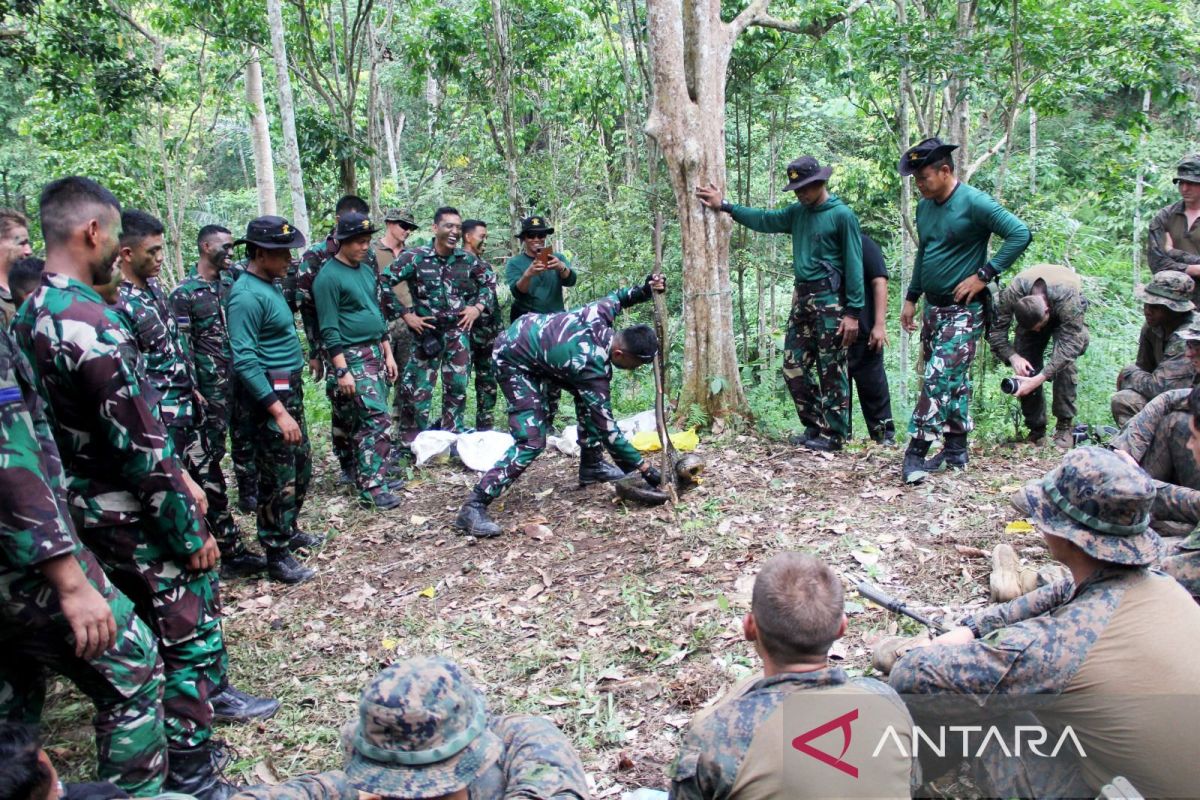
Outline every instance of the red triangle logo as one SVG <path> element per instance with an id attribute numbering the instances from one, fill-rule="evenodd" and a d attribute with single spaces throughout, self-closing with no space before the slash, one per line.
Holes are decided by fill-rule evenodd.
<path id="1" fill-rule="evenodd" d="M 856 779 L 859 775 L 858 768 L 842 760 L 849 747 L 852 737 L 851 723 L 859 717 L 858 708 L 851 711 L 810 730 L 793 739 L 792 744 L 793 748 Z M 843 746 L 841 752 L 836 757 L 811 746 L 807 743 L 836 729 L 841 729 L 843 737 Z"/>

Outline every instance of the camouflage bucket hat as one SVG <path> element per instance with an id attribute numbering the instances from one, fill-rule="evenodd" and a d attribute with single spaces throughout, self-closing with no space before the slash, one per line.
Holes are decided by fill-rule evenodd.
<path id="1" fill-rule="evenodd" d="M 1177 166 L 1177 172 L 1172 182 L 1177 185 L 1180 181 L 1195 183 L 1200 183 L 1200 153 L 1195 153 L 1184 157 Z"/>
<path id="2" fill-rule="evenodd" d="M 501 742 L 488 728 L 485 701 L 458 666 L 440 657 L 422 657 L 395 664 L 382 671 L 365 689 L 359 703 L 359 719 L 344 726 L 341 733 L 347 752 L 345 771 L 357 789 L 387 797 L 436 798 L 465 788 L 500 757 Z"/>
<path id="3" fill-rule="evenodd" d="M 385 222 L 399 223 L 402 227 L 411 230 L 418 230 L 418 226 L 411 211 L 406 209 L 399 209 L 393 208 L 386 211 L 384 217 Z"/>
<path id="4" fill-rule="evenodd" d="M 1161 539 L 1149 528 L 1150 512 L 1157 492 L 1153 481 L 1143 472 L 1110 451 L 1099 447 L 1081 447 L 1068 452 L 1060 466 L 1049 472 L 1042 478 L 1031 481 L 1012 497 L 1012 504 L 1043 532 L 1070 541 L 1092 557 L 1105 562 L 1127 565 L 1149 565 L 1160 557 Z"/>
<path id="5" fill-rule="evenodd" d="M 1165 270 L 1154 274 L 1150 283 L 1145 286 L 1135 289 L 1135 297 L 1145 304 L 1161 305 L 1178 312 L 1192 311 L 1195 307 L 1191 299 L 1194 288 L 1194 280 L 1182 271 Z"/>
<path id="6" fill-rule="evenodd" d="M 1200 342 L 1200 320 L 1189 323 L 1176 330 L 1174 335 L 1186 342 Z"/>

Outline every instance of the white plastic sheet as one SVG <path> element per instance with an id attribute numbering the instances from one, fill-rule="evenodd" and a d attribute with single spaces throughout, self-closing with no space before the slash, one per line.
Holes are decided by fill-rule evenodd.
<path id="1" fill-rule="evenodd" d="M 492 430 L 467 433 L 459 435 L 454 448 L 460 460 L 470 469 L 481 472 L 491 469 L 514 443 L 513 437 L 509 433 Z"/>
<path id="2" fill-rule="evenodd" d="M 648 410 L 618 421 L 618 425 L 624 435 L 628 438 L 639 432 L 656 430 L 655 411 Z M 578 425 L 570 425 L 563 430 L 561 435 L 548 437 L 548 446 L 553 447 L 566 455 L 578 456 L 580 452 L 580 446 L 578 442 Z"/>
<path id="3" fill-rule="evenodd" d="M 448 458 L 450 449 L 459 436 L 453 432 L 433 430 L 423 431 L 416 436 L 411 445 L 416 461 L 416 465 L 420 466 L 435 458 L 439 458 L 444 461 Z"/>

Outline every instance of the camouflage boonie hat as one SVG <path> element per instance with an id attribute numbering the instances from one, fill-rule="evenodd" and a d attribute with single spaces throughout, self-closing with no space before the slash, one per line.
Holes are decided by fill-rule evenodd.
<path id="1" fill-rule="evenodd" d="M 1145 304 L 1161 305 L 1178 312 L 1192 311 L 1195 307 L 1191 299 L 1194 288 L 1194 280 L 1184 272 L 1172 270 L 1164 270 L 1153 275 L 1149 284 L 1135 289 L 1135 297 Z"/>
<path id="2" fill-rule="evenodd" d="M 1200 342 L 1200 320 L 1196 320 L 1188 324 L 1177 329 L 1173 335 L 1186 342 Z"/>
<path id="3" fill-rule="evenodd" d="M 386 211 L 384 217 L 385 222 L 394 222 L 409 230 L 417 230 L 418 226 L 411 211 L 407 209 L 401 209 L 393 208 Z"/>
<path id="4" fill-rule="evenodd" d="M 1148 565 L 1158 560 L 1162 541 L 1149 527 L 1151 509 L 1156 495 L 1155 483 L 1146 474 L 1109 450 L 1092 446 L 1076 448 L 1064 456 L 1061 466 L 1048 472 L 1043 478 L 1031 481 L 1013 496 L 1012 504 L 1043 532 L 1070 541 L 1092 557 L 1105 562 L 1127 565 Z"/>
<path id="5" fill-rule="evenodd" d="M 1200 153 L 1196 153 L 1184 157 L 1177 166 L 1177 170 L 1176 175 L 1172 182 L 1177 185 L 1181 180 L 1192 183 L 1200 183 Z"/>
<path id="6" fill-rule="evenodd" d="M 353 784 L 361 790 L 386 797 L 433 798 L 451 794 L 467 786 L 500 757 L 502 743 L 489 729 L 484 699 L 457 665 L 441 657 L 422 657 L 391 665 L 372 680 L 360 697 L 358 722 L 349 722 L 341 731 L 348 758 L 344 769 Z"/>

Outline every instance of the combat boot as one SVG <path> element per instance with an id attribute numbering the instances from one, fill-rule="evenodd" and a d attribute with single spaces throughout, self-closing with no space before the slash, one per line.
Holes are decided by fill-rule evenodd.
<path id="1" fill-rule="evenodd" d="M 210 698 L 214 716 L 218 720 L 239 722 L 257 719 L 269 719 L 280 709 L 280 703 L 277 699 L 256 697 L 241 691 L 227 682 L 221 690 Z"/>
<path id="2" fill-rule="evenodd" d="M 788 437 L 788 443 L 795 446 L 803 446 L 811 439 L 819 435 L 819 430 L 816 426 L 806 425 L 804 431 L 798 434 L 794 434 Z"/>
<path id="3" fill-rule="evenodd" d="M 591 484 L 616 481 L 624 477 L 625 473 L 617 467 L 604 459 L 602 446 L 595 446 L 581 450 L 579 473 L 579 486 L 583 487 Z"/>
<path id="4" fill-rule="evenodd" d="M 245 577 L 263 572 L 267 567 L 267 562 L 264 556 L 254 553 L 248 549 L 239 541 L 237 546 L 228 554 L 222 554 L 220 558 L 220 573 L 223 578 L 232 578 Z"/>
<path id="5" fill-rule="evenodd" d="M 927 440 L 917 439 L 911 439 L 904 455 L 902 470 L 903 482 L 910 484 L 917 484 L 929 476 L 925 464 L 925 456 L 928 452 L 931 443 Z"/>
<path id="6" fill-rule="evenodd" d="M 295 552 L 302 549 L 313 549 L 320 546 L 326 541 L 326 537 L 320 535 L 303 532 L 298 529 L 294 529 L 292 534 L 288 541 L 287 548 L 290 552 Z"/>
<path id="7" fill-rule="evenodd" d="M 239 496 L 237 506 L 240 512 L 248 514 L 253 513 L 257 510 L 258 504 L 257 496 L 253 493 L 249 492 L 244 493 L 239 491 Z"/>
<path id="8" fill-rule="evenodd" d="M 344 468 L 340 470 L 339 477 L 337 481 L 337 486 L 341 487 L 344 486 L 353 486 L 355 482 L 352 473 Z"/>
<path id="9" fill-rule="evenodd" d="M 821 452 L 836 452 L 842 450 L 842 443 L 824 435 L 818 435 L 807 439 L 802 446 L 808 449 Z"/>
<path id="10" fill-rule="evenodd" d="M 286 548 L 269 551 L 267 555 L 268 565 L 268 574 L 271 579 L 286 584 L 298 584 L 309 580 L 315 577 L 315 571 L 300 564 Z"/>
<path id="11" fill-rule="evenodd" d="M 168 747 L 168 772 L 163 788 L 166 792 L 192 796 L 198 800 L 226 800 L 238 792 L 237 788 L 223 780 L 214 763 L 214 755 L 209 742 L 199 746 L 187 748 Z"/>
<path id="12" fill-rule="evenodd" d="M 487 513 L 488 498 L 477 490 L 473 490 L 472 495 L 460 509 L 455 520 L 455 526 L 473 537 L 488 538 L 496 536 L 502 532 L 500 526 L 491 520 Z"/>
<path id="13" fill-rule="evenodd" d="M 944 436 L 943 448 L 933 458 L 926 461 L 924 467 L 925 471 L 930 473 L 947 469 L 964 470 L 968 464 L 967 435 L 963 434 L 948 434 Z"/>
<path id="14" fill-rule="evenodd" d="M 365 506 L 383 510 L 394 508 L 401 504 L 400 498 L 390 492 L 387 487 L 380 487 L 375 489 L 369 490 L 365 497 L 360 497 L 360 502 Z"/>
<path id="15" fill-rule="evenodd" d="M 1071 420 L 1059 420 L 1056 425 L 1055 432 L 1053 438 L 1053 443 L 1058 449 L 1066 451 L 1072 449 L 1075 445 L 1074 427 Z"/>

